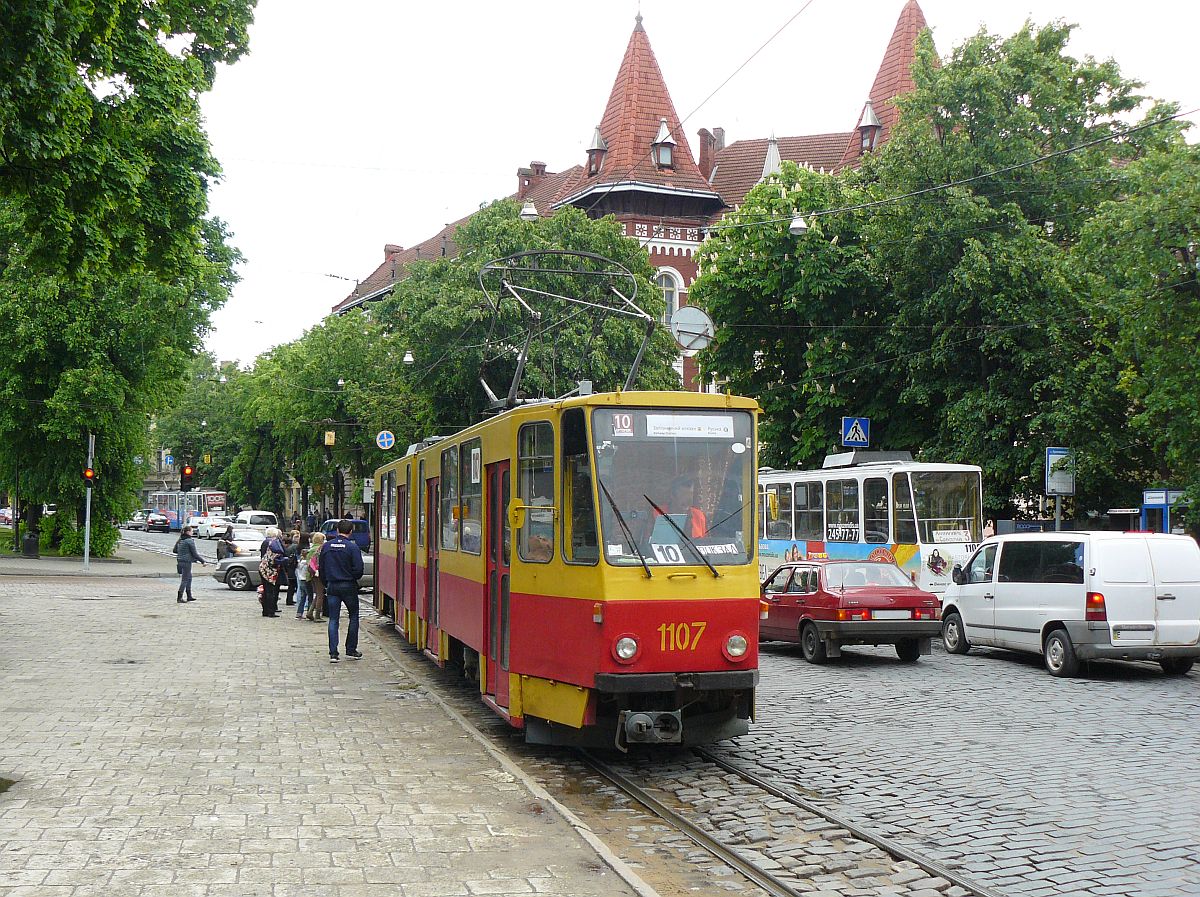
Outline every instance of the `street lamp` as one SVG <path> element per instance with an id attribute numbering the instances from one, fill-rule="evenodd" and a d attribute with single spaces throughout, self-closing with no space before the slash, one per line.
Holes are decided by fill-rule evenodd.
<path id="1" fill-rule="evenodd" d="M 808 224 L 802 216 L 797 216 L 791 220 L 789 227 L 789 234 L 796 236 L 800 236 L 808 233 Z"/>
<path id="2" fill-rule="evenodd" d="M 415 359 L 413 354 L 411 350 L 407 350 L 403 357 L 403 364 L 407 365 L 411 365 L 415 363 Z"/>
<path id="3" fill-rule="evenodd" d="M 536 221 L 540 217 L 535 204 L 531 201 L 526 201 L 523 205 L 519 216 L 521 220 L 529 222 Z"/>
<path id="4" fill-rule="evenodd" d="M 341 388 L 345 386 L 345 381 L 343 378 L 339 378 L 337 382 L 337 387 Z"/>

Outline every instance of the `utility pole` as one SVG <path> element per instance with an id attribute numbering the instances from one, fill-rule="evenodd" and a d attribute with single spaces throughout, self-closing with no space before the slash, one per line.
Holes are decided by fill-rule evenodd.
<path id="1" fill-rule="evenodd" d="M 85 518 L 85 527 L 83 553 L 83 571 L 87 573 L 90 569 L 90 539 L 91 519 L 92 485 L 90 482 L 86 491 Z M 94 456 L 95 438 L 94 434 L 88 434 L 87 469 L 94 469 Z"/>

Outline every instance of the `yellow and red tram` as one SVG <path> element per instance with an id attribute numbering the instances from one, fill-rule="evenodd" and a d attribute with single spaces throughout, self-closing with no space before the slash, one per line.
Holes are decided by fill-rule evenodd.
<path id="1" fill-rule="evenodd" d="M 705 743 L 747 732 L 757 678 L 759 603 L 754 513 L 757 404 L 747 398 L 679 392 L 617 392 L 522 404 L 446 438 L 426 440 L 375 473 L 376 606 L 408 640 L 441 665 L 454 665 L 478 682 L 483 700 L 532 742 L 624 747 L 631 742 Z"/>

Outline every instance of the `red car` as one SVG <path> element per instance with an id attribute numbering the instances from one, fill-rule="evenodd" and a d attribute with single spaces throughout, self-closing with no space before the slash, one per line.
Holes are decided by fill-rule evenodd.
<path id="1" fill-rule="evenodd" d="M 840 655 L 843 644 L 893 644 L 901 661 L 912 662 L 931 652 L 931 638 L 940 634 L 940 603 L 938 597 L 917 587 L 895 564 L 882 561 L 852 560 L 810 560 L 782 565 L 762 585 L 762 599 L 767 607 L 767 617 L 760 622 L 760 639 L 799 642 L 806 660 L 817 665 Z"/>

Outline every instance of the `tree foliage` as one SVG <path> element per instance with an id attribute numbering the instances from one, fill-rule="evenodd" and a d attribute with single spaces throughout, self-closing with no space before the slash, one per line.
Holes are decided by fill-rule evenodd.
<path id="1" fill-rule="evenodd" d="M 106 2 L 12 0 L 0 16 L 0 325 L 11 338 L 0 362 L 0 483 L 11 487 L 19 478 L 23 498 L 81 507 L 87 434 L 96 434 L 98 483 L 92 508 L 97 519 L 116 518 L 130 509 L 141 475 L 132 459 L 146 450 L 149 419 L 166 408 L 178 392 L 187 361 L 196 352 L 212 311 L 226 301 L 237 257 L 220 222 L 207 217 L 207 187 L 218 171 L 202 127 L 198 98 L 211 85 L 217 65 L 242 55 L 253 0 Z"/>
<path id="2" fill-rule="evenodd" d="M 1168 301 L 1164 281 L 1181 278 L 1192 256 L 1180 252 L 1194 237 L 1195 158 L 1169 123 L 1115 138 L 1144 99 L 1113 62 L 1070 58 L 1065 49 L 1071 27 L 1056 23 L 1039 28 L 1028 25 L 1006 40 L 981 31 L 939 61 L 927 32 L 918 39 L 913 91 L 897 100 L 902 115 L 887 144 L 857 170 L 830 177 L 785 169 L 781 181 L 759 185 L 703 251 L 703 272 L 690 294 L 715 312 L 720 334 L 703 363 L 761 399 L 770 416 L 763 429 L 772 461 L 811 465 L 835 441 L 837 416 L 869 414 L 877 448 L 911 450 L 923 459 L 980 463 L 984 468 L 989 513 L 1022 513 L 1041 492 L 1044 446 L 1069 445 L 1079 452 L 1077 508 L 1081 511 L 1127 503 L 1154 474 L 1157 444 L 1148 427 L 1182 401 L 1189 373 L 1167 374 L 1174 355 L 1145 323 Z M 1159 208 L 1189 175 L 1193 187 L 1176 218 Z M 787 235 L 787 218 L 807 212 L 811 231 L 800 238 Z M 1143 121 L 1156 122 L 1174 109 L 1155 104 Z M 1185 444 L 1186 413 L 1170 438 Z M 1185 316 L 1190 309 L 1176 297 L 1171 308 Z M 1125 263 L 1119 275 L 1111 269 L 1113 256 Z"/>

